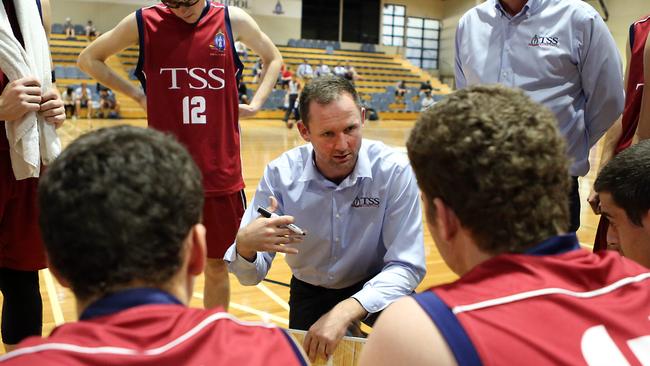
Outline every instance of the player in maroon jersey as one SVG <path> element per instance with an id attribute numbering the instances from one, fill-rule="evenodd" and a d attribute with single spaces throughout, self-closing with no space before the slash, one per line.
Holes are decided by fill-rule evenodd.
<path id="1" fill-rule="evenodd" d="M 569 226 L 569 206 L 566 191 L 569 186 L 565 145 L 552 114 L 519 91 L 510 90 L 502 86 L 476 86 L 458 91 L 421 114 L 407 142 L 407 150 L 421 190 L 428 227 L 444 262 L 461 277 L 455 281 L 400 300 L 387 308 L 377 321 L 362 354 L 361 365 L 516 365 L 643 364 L 647 361 L 650 326 L 647 303 L 650 299 L 650 271 L 613 251 L 594 253 L 580 248 L 575 233 L 566 233 Z"/>
<path id="2" fill-rule="evenodd" d="M 42 301 L 40 296 L 38 270 L 46 267 L 46 261 L 37 221 L 38 209 L 36 199 L 36 193 L 38 178 L 15 180 L 10 157 L 10 147 L 5 129 L 5 123 L 18 123 L 27 112 L 39 112 L 45 117 L 46 122 L 60 126 L 65 118 L 65 110 L 55 85 L 48 90 L 42 90 L 42 77 L 29 76 L 11 81 L 0 69 L 0 262 L 0 290 L 3 296 L 2 329 L 2 336 L 6 351 L 13 349 L 18 342 L 30 335 L 40 335 L 42 326 Z M 44 31 L 43 39 L 46 40 L 50 27 L 50 8 L 48 0 L 32 1 L 30 5 L 27 1 L 21 2 L 22 10 L 36 19 L 41 15 Z M 21 29 L 29 29 L 29 25 L 21 24 L 16 10 L 17 0 L 5 0 L 0 4 L 4 7 L 8 21 L 5 25 L 13 33 L 13 37 L 25 47 Z M 43 32 L 43 29 L 30 29 L 31 32 Z M 31 45 L 37 49 L 39 45 Z"/>
<path id="3" fill-rule="evenodd" d="M 135 99 L 147 110 L 149 127 L 174 134 L 189 150 L 202 172 L 206 199 L 203 215 L 203 221 L 207 228 L 208 252 L 208 263 L 205 274 L 204 303 L 206 307 L 221 305 L 227 308 L 229 300 L 229 287 L 227 269 L 222 259 L 225 251 L 234 240 L 245 207 L 244 184 L 241 171 L 239 117 L 252 116 L 258 111 L 273 89 L 282 61 L 278 50 L 245 11 L 204 0 L 170 1 L 141 9 L 122 20 L 115 28 L 101 36 L 84 50 L 79 57 L 79 66 L 102 83 Z M 235 40 L 241 40 L 258 54 L 264 62 L 264 76 L 249 104 L 239 104 L 237 84 L 242 72 L 242 65 L 234 47 Z M 136 72 L 145 91 L 121 77 L 104 63 L 106 58 L 134 44 L 140 44 L 140 53 Z"/>
<path id="4" fill-rule="evenodd" d="M 628 62 L 625 77 L 626 97 L 623 115 L 610 129 L 605 136 L 599 167 L 601 170 L 612 157 L 629 147 L 636 140 L 650 138 L 650 93 L 644 93 L 644 76 L 646 72 L 650 73 L 650 47 L 646 46 L 650 37 L 650 16 L 647 16 L 630 25 L 627 53 Z M 594 251 L 604 250 L 608 248 L 607 234 L 609 225 L 606 217 L 601 216 L 597 230 L 594 245 Z M 595 213 L 600 214 L 598 194 L 592 189 L 588 201 Z M 611 249 L 621 250 L 615 245 L 610 245 Z"/>
<path id="5" fill-rule="evenodd" d="M 240 321 L 221 309 L 198 309 L 186 307 L 192 297 L 193 279 L 202 273 L 206 260 L 205 228 L 200 222 L 204 197 L 200 173 L 192 158 L 174 137 L 149 129 L 121 126 L 88 133 L 74 141 L 49 168 L 39 184 L 40 222 L 52 272 L 62 284 L 73 291 L 80 320 L 56 327 L 48 338 L 33 337 L 22 342 L 17 350 L 0 357 L 0 365 L 305 365 L 304 359 L 297 346 L 284 331 L 270 324 Z"/>
<path id="6" fill-rule="evenodd" d="M 609 221 L 607 241 L 620 247 L 625 256 L 650 269 L 650 141 L 644 140 L 624 150 L 610 161 L 600 172 L 594 184 L 594 188 L 599 194 L 601 214 Z"/>

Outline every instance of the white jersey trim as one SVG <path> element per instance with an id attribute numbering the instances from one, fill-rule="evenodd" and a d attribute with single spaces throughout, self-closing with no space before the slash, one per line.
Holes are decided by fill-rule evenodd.
<path id="1" fill-rule="evenodd" d="M 186 341 L 213 323 L 220 320 L 229 320 L 243 326 L 253 327 L 274 328 L 278 327 L 274 325 L 260 322 L 242 321 L 227 313 L 220 312 L 211 315 L 203 320 L 187 332 L 163 346 L 146 350 L 140 350 L 131 348 L 103 346 L 99 347 L 89 347 L 66 343 L 46 343 L 34 346 L 21 348 L 0 357 L 0 363 L 20 356 L 47 351 L 58 351 L 85 354 L 101 354 L 131 356 L 157 356 L 166 352 Z"/>
<path id="2" fill-rule="evenodd" d="M 498 298 L 483 301 L 472 304 L 456 306 L 452 308 L 452 312 L 456 315 L 462 313 L 505 304 L 537 297 L 552 295 L 564 295 L 579 298 L 592 298 L 610 293 L 624 286 L 640 282 L 650 278 L 650 272 L 631 277 L 627 277 L 617 281 L 607 286 L 591 291 L 580 292 L 559 288 L 547 288 L 525 292 Z"/>

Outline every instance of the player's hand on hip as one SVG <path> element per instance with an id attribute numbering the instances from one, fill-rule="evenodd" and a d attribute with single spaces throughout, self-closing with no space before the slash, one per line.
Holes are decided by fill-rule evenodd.
<path id="1" fill-rule="evenodd" d="M 260 109 L 250 104 L 239 104 L 239 118 L 249 118 L 255 116 L 259 110 Z"/>
<path id="2" fill-rule="evenodd" d="M 139 95 L 138 95 L 136 99 L 139 105 L 146 111 L 147 111 L 147 103 L 146 94 L 143 93 L 143 92 Z"/>
<path id="3" fill-rule="evenodd" d="M 286 215 L 276 217 L 266 218 L 260 217 L 238 231 L 236 239 L 236 248 L 238 253 L 243 257 L 250 261 L 254 260 L 257 252 L 279 252 L 289 254 L 298 254 L 298 249 L 286 245 L 302 242 L 302 236 L 294 233 L 284 226 L 294 223 L 294 217 Z M 270 197 L 270 204 L 268 209 L 271 213 L 277 209 L 277 201 L 274 197 Z"/>
<path id="4" fill-rule="evenodd" d="M 0 120 L 9 121 L 14 121 L 23 117 L 27 112 L 39 112 L 41 100 L 41 91 L 40 82 L 34 77 L 26 77 L 11 82 L 5 87 L 0 96 Z"/>
<path id="5" fill-rule="evenodd" d="M 59 95 L 58 90 L 52 89 L 43 94 L 40 107 L 40 114 L 44 117 L 46 122 L 51 124 L 58 128 L 62 125 L 66 118 L 64 104 Z"/>

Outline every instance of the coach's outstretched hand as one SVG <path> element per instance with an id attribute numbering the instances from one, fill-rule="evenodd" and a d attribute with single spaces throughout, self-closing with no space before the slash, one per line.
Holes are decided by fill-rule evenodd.
<path id="1" fill-rule="evenodd" d="M 338 344 L 346 333 L 347 329 L 352 323 L 365 317 L 368 314 L 358 301 L 353 298 L 349 298 L 337 304 L 334 308 L 324 315 L 315 323 L 310 327 L 304 340 L 303 347 L 311 362 L 315 362 L 317 358 L 322 358 L 326 360 L 333 354 Z"/>
<path id="2" fill-rule="evenodd" d="M 280 252 L 288 254 L 297 254 L 299 250 L 285 245 L 302 242 L 302 236 L 295 234 L 284 226 L 294 223 L 294 217 L 286 215 L 281 216 L 268 218 L 260 217 L 245 227 L 239 230 L 236 239 L 236 250 L 239 255 L 251 262 L 255 260 L 257 252 Z M 269 197 L 269 207 L 267 208 L 271 213 L 276 210 L 278 205 L 277 200 L 273 197 Z"/>

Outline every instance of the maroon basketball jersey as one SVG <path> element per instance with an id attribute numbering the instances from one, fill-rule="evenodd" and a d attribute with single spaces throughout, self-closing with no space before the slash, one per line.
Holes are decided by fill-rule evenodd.
<path id="1" fill-rule="evenodd" d="M 220 309 L 205 310 L 188 308 L 180 305 L 155 305 L 136 306 L 113 314 L 57 326 L 48 338 L 31 337 L 21 343 L 17 351 L 0 357 L 0 365 L 65 365 L 70 366 L 93 365 L 224 365 L 282 365 L 297 366 L 306 364 L 289 335 L 277 327 L 261 323 L 241 321 Z"/>
<path id="2" fill-rule="evenodd" d="M 506 365 L 636 365 L 647 364 L 650 339 L 650 271 L 610 250 L 593 254 L 581 248 L 551 255 L 508 254 L 495 257 L 479 265 L 454 283 L 438 287 L 416 296 L 416 300 L 432 318 L 461 364 Z M 460 323 L 460 332 L 450 332 L 454 327 L 439 319 Z M 477 356 L 472 363 L 462 359 L 474 351 Z M 430 306 L 437 300 L 443 307 Z M 555 238 L 566 242 L 568 236 Z M 463 349 L 462 344 L 471 344 Z"/>
<path id="3" fill-rule="evenodd" d="M 630 26 L 630 56 L 626 89 L 625 106 L 622 121 L 622 134 L 616 145 L 614 155 L 631 146 L 637 128 L 640 114 L 642 98 L 644 87 L 644 53 L 645 45 L 650 29 L 650 16 L 647 16 L 642 19 L 637 21 Z M 605 217 L 601 216 L 597 230 L 594 245 L 594 251 L 604 250 L 607 249 L 607 234 L 609 223 Z"/>
<path id="4" fill-rule="evenodd" d="M 196 24 L 189 24 L 172 13 L 170 9 L 161 4 L 141 9 L 136 13 L 140 37 L 140 54 L 136 73 L 143 84 L 147 97 L 148 126 L 159 130 L 172 133 L 186 146 L 201 170 L 206 196 L 220 196 L 240 191 L 244 186 L 241 169 L 240 146 L 240 135 L 238 119 L 238 81 L 243 67 L 235 50 L 227 7 L 207 1 L 206 7 Z"/>

